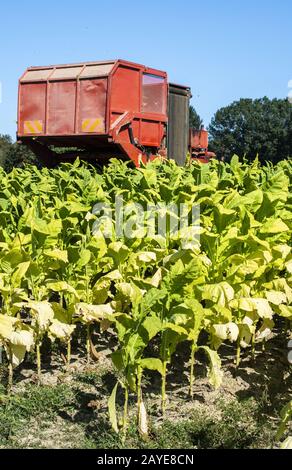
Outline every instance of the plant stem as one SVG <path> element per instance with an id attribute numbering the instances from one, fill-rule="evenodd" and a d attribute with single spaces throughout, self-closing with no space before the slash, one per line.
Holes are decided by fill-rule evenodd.
<path id="1" fill-rule="evenodd" d="M 123 444 L 124 443 L 126 439 L 128 423 L 128 400 L 129 396 L 128 385 L 126 385 L 125 388 L 124 408 L 123 419 L 122 438 L 122 440 Z"/>
<path id="2" fill-rule="evenodd" d="M 7 392 L 9 396 L 11 392 L 13 384 L 13 359 L 12 350 L 10 346 L 8 348 L 8 358 L 9 362 L 8 367 L 8 381 Z"/>
<path id="3" fill-rule="evenodd" d="M 240 356 L 241 354 L 240 339 L 241 338 L 238 338 L 237 345 L 236 360 L 236 367 L 239 367 L 241 358 Z"/>
<path id="4" fill-rule="evenodd" d="M 252 337 L 251 345 L 252 349 L 251 350 L 252 360 L 255 360 L 255 334 L 256 334 L 254 330 Z"/>
<path id="5" fill-rule="evenodd" d="M 70 336 L 67 342 L 67 367 L 71 366 L 70 365 L 71 359 L 71 338 Z"/>
<path id="6" fill-rule="evenodd" d="M 190 386 L 189 393 L 192 400 L 193 398 L 193 392 L 194 376 L 195 355 L 196 349 L 196 344 L 194 343 L 192 343 L 191 351 L 191 355 L 190 374 Z"/>
<path id="7" fill-rule="evenodd" d="M 36 348 L 37 362 L 37 367 L 38 383 L 40 386 L 41 382 L 41 358 L 40 347 L 40 343 L 39 340 L 36 344 Z"/>
<path id="8" fill-rule="evenodd" d="M 138 409 L 137 416 L 138 427 L 140 423 L 140 412 L 142 397 L 142 388 L 141 384 L 142 380 L 142 368 L 140 367 L 138 367 L 137 378 L 137 405 Z"/>
<path id="9" fill-rule="evenodd" d="M 91 363 L 90 362 L 90 323 L 88 323 L 87 326 L 87 337 L 86 342 L 87 358 L 87 364 Z"/>
<path id="10" fill-rule="evenodd" d="M 167 361 L 163 361 L 163 372 L 162 376 L 161 395 L 161 406 L 162 414 L 163 418 L 165 416 L 166 406 L 166 385 L 167 367 Z"/>

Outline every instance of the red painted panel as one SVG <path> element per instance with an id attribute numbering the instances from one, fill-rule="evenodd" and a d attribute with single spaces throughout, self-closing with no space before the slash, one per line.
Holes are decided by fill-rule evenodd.
<path id="1" fill-rule="evenodd" d="M 208 131 L 204 130 L 200 130 L 190 129 L 191 139 L 191 147 L 194 148 L 208 148 Z"/>
<path id="2" fill-rule="evenodd" d="M 49 83 L 49 87 L 48 120 L 48 134 L 53 135 L 59 135 L 74 134 L 75 115 L 76 93 L 76 81 L 58 81 Z"/>
<path id="3" fill-rule="evenodd" d="M 80 96 L 79 109 L 78 132 L 91 133 L 105 133 L 106 106 L 107 90 L 107 79 L 103 78 L 104 79 L 88 79 L 80 81 Z"/>
<path id="4" fill-rule="evenodd" d="M 110 124 L 112 124 L 120 117 L 122 113 L 114 112 L 116 113 L 112 113 L 110 117 Z"/>
<path id="5" fill-rule="evenodd" d="M 118 135 L 119 141 L 119 142 L 124 143 L 130 143 L 129 133 L 127 128 L 122 128 Z"/>
<path id="6" fill-rule="evenodd" d="M 141 120 L 139 119 L 134 119 L 132 122 L 132 126 L 134 138 L 137 138 L 139 143 L 140 141 L 140 126 Z"/>
<path id="7" fill-rule="evenodd" d="M 19 106 L 19 115 L 18 130 L 18 134 L 21 135 L 27 134 L 27 132 L 24 132 L 24 123 L 27 121 L 33 121 L 37 120 L 42 122 L 43 131 L 44 131 L 45 121 L 46 92 L 46 83 L 25 83 L 20 85 Z"/>
<path id="8" fill-rule="evenodd" d="M 134 112 L 140 112 L 140 75 L 139 70 L 132 69 L 123 67 L 119 67 L 116 71 L 112 78 L 111 105 L 112 110 L 120 110 Z"/>
<path id="9" fill-rule="evenodd" d="M 148 121 L 143 120 L 141 123 L 141 144 L 147 146 L 160 146 L 159 129 L 159 124 L 158 122 L 154 122 Z"/>
<path id="10" fill-rule="evenodd" d="M 129 143 L 130 141 L 129 130 L 127 126 L 126 126 L 122 128 L 121 127 L 120 133 L 119 131 L 118 138 L 119 142 L 125 142 Z M 131 122 L 131 126 L 133 131 L 133 135 L 140 143 L 140 137 L 139 133 L 140 129 L 140 121 L 139 119 L 135 119 Z M 113 115 L 114 119 L 112 118 L 113 122 L 118 116 Z"/>

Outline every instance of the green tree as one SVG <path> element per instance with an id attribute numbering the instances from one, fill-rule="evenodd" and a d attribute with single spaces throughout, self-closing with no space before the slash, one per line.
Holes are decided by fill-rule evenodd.
<path id="1" fill-rule="evenodd" d="M 39 166 L 41 166 L 37 158 L 33 152 L 29 148 L 22 144 L 16 142 L 11 145 L 7 153 L 5 162 L 4 167 L 6 171 L 11 171 L 15 167 L 22 167 L 28 164 L 33 164 Z"/>
<path id="2" fill-rule="evenodd" d="M 223 156 L 228 159 L 235 153 L 241 156 L 245 155 L 250 160 L 254 159 L 258 154 L 261 161 L 270 161 L 275 162 L 292 155 L 292 106 L 287 99 L 269 99 L 266 97 L 259 99 L 242 99 L 218 110 L 212 119 L 209 128 L 211 143 L 210 148 L 216 152 L 219 157 Z"/>
<path id="3" fill-rule="evenodd" d="M 38 164 L 36 156 L 24 145 L 19 143 L 13 143 L 11 137 L 8 135 L 0 135 L 0 166 L 4 167 L 5 171 L 11 171 L 13 167 L 21 167 L 28 163 L 31 164 Z"/>
<path id="4" fill-rule="evenodd" d="M 189 108 L 189 124 L 191 128 L 200 129 L 203 123 L 202 119 L 201 118 L 193 106 L 191 105 Z"/>
<path id="5" fill-rule="evenodd" d="M 12 141 L 10 136 L 6 135 L 1 135 L 0 133 L 0 166 L 4 167 L 7 156 L 7 155 L 12 145 Z"/>

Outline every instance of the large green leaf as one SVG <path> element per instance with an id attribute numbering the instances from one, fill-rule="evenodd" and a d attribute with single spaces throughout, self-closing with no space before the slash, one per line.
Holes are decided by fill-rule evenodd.
<path id="1" fill-rule="evenodd" d="M 28 261 L 26 262 L 20 263 L 17 268 L 13 273 L 11 277 L 11 283 L 13 287 L 17 287 L 20 286 L 22 279 L 24 278 L 27 271 L 30 265 L 30 262 Z"/>
<path id="2" fill-rule="evenodd" d="M 51 338 L 57 338 L 61 340 L 66 340 L 71 337 L 72 334 L 76 327 L 76 325 L 73 325 L 67 324 L 56 319 L 53 319 L 49 327 L 49 334 Z"/>
<path id="3" fill-rule="evenodd" d="M 147 369 L 156 371 L 163 375 L 163 366 L 161 360 L 157 358 L 143 358 L 145 359 L 141 359 L 139 363 L 142 369 Z"/>
<path id="4" fill-rule="evenodd" d="M 97 305 L 82 303 L 77 303 L 75 306 L 75 313 L 80 316 L 87 322 L 95 321 L 99 321 L 99 322 L 106 319 L 112 319 L 113 310 L 112 307 L 109 303 L 107 304 Z"/>
<path id="5" fill-rule="evenodd" d="M 266 223 L 261 227 L 260 232 L 262 234 L 278 234 L 283 232 L 287 232 L 289 231 L 289 227 L 280 219 L 268 219 Z"/>
<path id="6" fill-rule="evenodd" d="M 49 222 L 45 220 L 39 219 L 38 220 L 37 218 L 32 220 L 31 225 L 32 230 L 43 234 L 53 236 L 51 237 L 56 237 L 61 233 L 62 229 L 62 222 L 60 219 L 56 219 L 52 220 Z"/>
<path id="7" fill-rule="evenodd" d="M 141 327 L 147 331 L 147 340 L 148 342 L 153 338 L 160 332 L 162 328 L 162 324 L 160 319 L 155 315 L 151 315 L 147 317 L 146 318 L 141 325 Z"/>
<path id="8" fill-rule="evenodd" d="M 54 317 L 54 311 L 51 305 L 48 301 L 34 301 L 30 300 L 27 302 L 22 302 L 15 305 L 20 308 L 24 307 L 30 310 L 33 317 L 33 324 L 36 324 L 39 330 L 46 331 Z"/>
<path id="9" fill-rule="evenodd" d="M 7 315 L 0 314 L 0 338 L 4 339 L 5 340 L 9 340 L 13 332 L 13 326 L 17 321 L 15 318 L 7 316 Z"/>
<path id="10" fill-rule="evenodd" d="M 221 361 L 219 356 L 217 352 L 213 350 L 212 350 L 207 346 L 201 346 L 198 348 L 204 350 L 208 357 L 209 361 L 209 366 L 208 377 L 210 381 L 210 382 L 215 388 L 219 388 L 220 387 L 222 383 L 223 373 L 221 369 Z"/>
<path id="11" fill-rule="evenodd" d="M 234 290 L 231 285 L 226 282 L 220 282 L 222 283 L 205 285 L 203 288 L 202 298 L 206 300 L 211 300 L 212 302 L 224 307 L 225 306 L 234 298 Z"/>
<path id="12" fill-rule="evenodd" d="M 65 281 L 57 281 L 53 282 L 48 282 L 47 284 L 47 288 L 52 291 L 57 292 L 65 292 L 72 294 L 77 298 L 79 298 L 79 296 L 75 289 L 67 282 Z"/>
<path id="13" fill-rule="evenodd" d="M 68 254 L 67 250 L 61 250 L 56 248 L 52 250 L 46 250 L 44 251 L 44 255 L 50 258 L 55 259 L 56 259 L 65 263 L 68 263 Z"/>

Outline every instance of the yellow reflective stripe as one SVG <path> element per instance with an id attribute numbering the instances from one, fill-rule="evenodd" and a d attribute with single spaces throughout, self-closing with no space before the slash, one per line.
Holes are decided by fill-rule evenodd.
<path id="1" fill-rule="evenodd" d="M 34 122 L 35 126 L 39 133 L 40 131 L 40 134 L 43 130 L 43 128 L 42 121 L 37 120 L 35 121 Z"/>
<path id="2" fill-rule="evenodd" d="M 31 121 L 26 121 L 26 123 L 25 123 L 28 130 L 28 133 L 35 133 L 35 130 L 33 126 Z"/>
<path id="3" fill-rule="evenodd" d="M 82 122 L 82 131 L 85 132 L 86 132 L 87 128 L 87 127 L 90 123 L 90 119 L 84 119 Z"/>
<path id="4" fill-rule="evenodd" d="M 95 119 L 97 120 L 94 120 L 93 124 L 90 126 L 88 132 L 92 132 L 98 130 L 97 127 L 99 127 L 99 126 L 101 122 L 101 120 L 99 119 Z"/>
<path id="5" fill-rule="evenodd" d="M 82 132 L 90 133 L 95 132 L 103 131 L 103 122 L 102 118 L 87 118 L 82 121 Z"/>
<path id="6" fill-rule="evenodd" d="M 42 121 L 38 120 L 34 120 L 36 121 L 25 121 L 24 124 L 24 133 L 28 133 L 32 134 L 41 133 L 43 130 L 43 125 Z"/>

